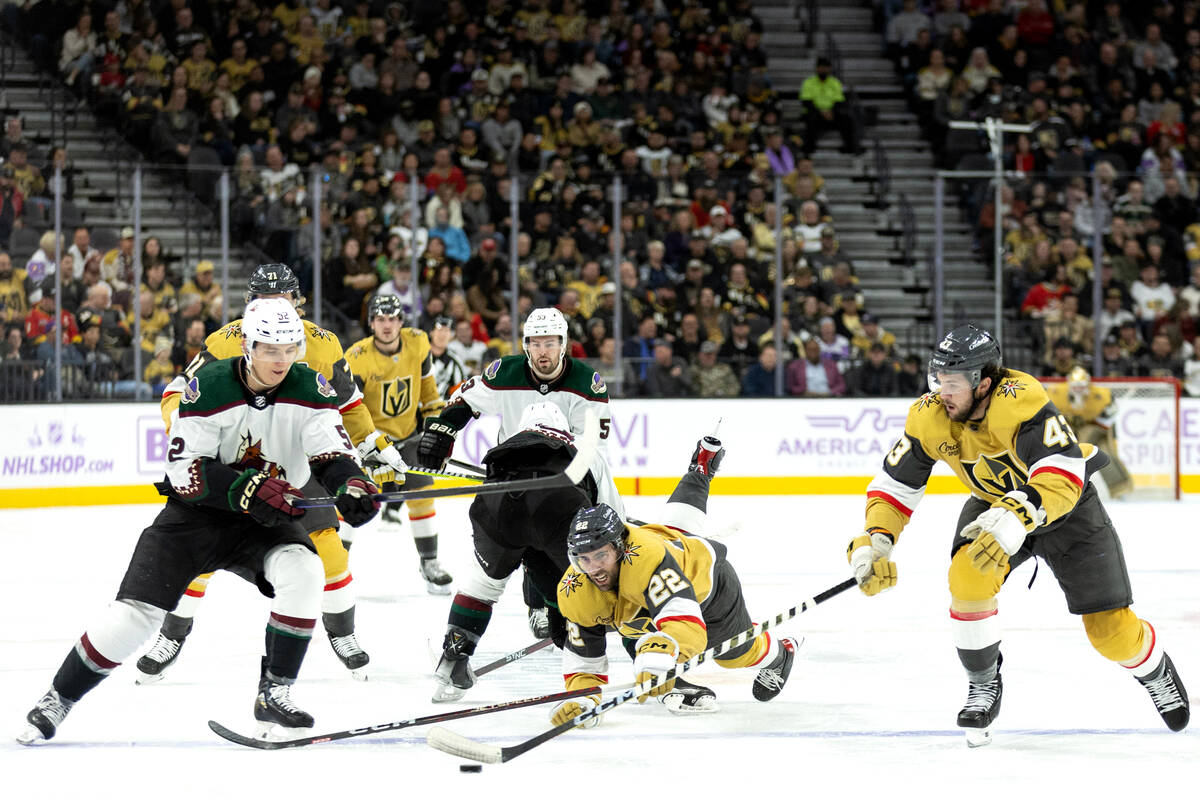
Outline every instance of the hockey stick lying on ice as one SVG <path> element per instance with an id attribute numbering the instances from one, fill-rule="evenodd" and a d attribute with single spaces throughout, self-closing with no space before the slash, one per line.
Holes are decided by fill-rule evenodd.
<path id="1" fill-rule="evenodd" d="M 448 465 L 467 473 L 471 473 L 477 475 L 482 479 L 486 474 L 486 470 L 484 467 L 456 459 L 452 458 L 447 461 Z"/>
<path id="2" fill-rule="evenodd" d="M 561 473 L 540 477 L 454 487 L 388 492 L 382 492 L 372 496 L 376 503 L 459 496 L 504 493 L 546 489 L 573 485 L 579 483 L 587 473 L 595 459 L 599 440 L 599 420 L 595 412 L 589 412 L 583 433 L 576 440 L 576 454 Z M 337 498 L 333 497 L 298 498 L 292 505 L 299 508 L 323 507 L 334 506 Z"/>
<path id="3" fill-rule="evenodd" d="M 209 728 L 219 736 L 231 742 L 256 749 L 265 750 L 287 749 L 370 735 L 387 731 L 448 721 L 513 709 L 559 701 L 596 693 L 596 687 L 587 687 L 544 695 L 526 698 L 410 719 L 385 723 L 362 728 L 345 730 L 289 740 L 264 740 L 241 735 L 212 720 L 208 722 Z M 626 690 L 634 685 L 630 684 L 611 688 L 618 690 Z"/>
<path id="4" fill-rule="evenodd" d="M 509 653 L 473 671 L 475 676 L 479 677 L 549 646 L 553 644 L 552 638 L 546 638 Z M 431 660 L 436 662 L 433 648 L 427 639 Z"/>
<path id="5" fill-rule="evenodd" d="M 437 749 L 450 754 L 483 763 L 493 764 L 506 762 L 570 730 L 581 723 L 651 691 L 654 687 L 671 680 L 704 662 L 751 640 L 764 631 L 777 626 L 856 585 L 855 579 L 850 578 L 768 620 L 755 624 L 750 628 L 672 668 L 664 674 L 627 689 L 605 700 L 599 705 L 567 721 L 517 745 L 501 747 L 480 742 L 439 727 L 431 728 L 426 738 L 428 744 Z"/>

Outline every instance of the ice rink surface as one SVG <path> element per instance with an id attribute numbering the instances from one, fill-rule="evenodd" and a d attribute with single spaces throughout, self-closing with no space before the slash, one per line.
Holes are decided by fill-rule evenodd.
<path id="1" fill-rule="evenodd" d="M 953 721 L 967 690 L 950 638 L 945 569 L 961 496 L 926 497 L 895 551 L 899 587 L 872 599 L 852 590 L 795 619 L 780 630 L 806 638 L 789 683 L 777 700 L 761 705 L 749 695 L 753 671 L 728 672 L 707 664 L 695 676 L 718 692 L 719 714 L 675 717 L 655 702 L 615 708 L 596 729 L 567 733 L 510 762 L 460 774 L 460 760 L 429 748 L 419 727 L 293 750 L 263 753 L 227 743 L 207 730 L 209 718 L 248 734 L 268 604 L 250 585 L 224 573 L 214 579 L 186 647 L 164 682 L 136 687 L 132 659 L 76 706 L 52 742 L 28 749 L 11 740 L 84 626 L 114 594 L 138 534 L 158 510 L 152 506 L 0 511 L 4 577 L 0 584 L 0 785 L 6 798 L 405 798 L 482 795 L 492 798 L 547 796 L 798 797 L 1118 797 L 1193 790 L 1200 778 L 1200 727 L 1170 734 L 1135 679 L 1091 650 L 1078 619 L 1071 616 L 1049 569 L 1022 565 L 1001 593 L 1005 695 L 993 745 L 969 751 Z M 354 682 L 336 660 L 322 631 L 315 638 L 292 697 L 317 718 L 316 733 L 365 726 L 562 690 L 557 652 L 545 650 L 483 677 L 458 706 L 433 705 L 429 642 L 439 648 L 450 598 L 426 595 L 407 527 L 399 533 L 371 527 L 359 532 L 350 559 L 359 594 L 358 634 L 372 658 L 369 682 Z M 755 620 L 771 616 L 848 577 L 844 546 L 862 522 L 862 497 L 715 497 L 710 502 L 710 530 L 741 526 L 724 536 Z M 1200 692 L 1200 561 L 1196 556 L 1196 503 L 1110 503 L 1132 576 L 1136 612 L 1153 623 L 1194 696 Z M 547 729 L 550 706 L 535 706 L 445 724 L 453 731 L 499 744 L 516 744 Z M 499 604 L 475 661 L 478 665 L 531 642 L 517 575 Z M 471 550 L 465 500 L 438 501 L 442 562 L 456 576 Z M 629 514 L 652 521 L 664 498 L 627 499 Z M 630 680 L 629 660 L 610 636 L 613 683 Z"/>

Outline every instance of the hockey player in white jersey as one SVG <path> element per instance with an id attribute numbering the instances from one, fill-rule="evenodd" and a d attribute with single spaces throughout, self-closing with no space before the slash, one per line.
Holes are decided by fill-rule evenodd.
<path id="1" fill-rule="evenodd" d="M 621 518 L 625 518 L 624 506 L 615 486 L 606 458 L 606 440 L 612 427 L 606 384 L 597 371 L 568 356 L 568 326 L 565 318 L 557 308 L 539 308 L 531 312 L 523 327 L 523 356 L 506 356 L 491 362 L 482 373 L 462 384 L 438 417 L 426 419 L 416 455 L 421 468 L 442 471 L 451 454 L 456 437 L 472 418 L 497 413 L 501 419 L 497 440 L 498 445 L 518 431 L 523 412 L 530 404 L 546 402 L 556 405 L 568 420 L 570 434 L 581 435 L 589 409 L 596 411 L 600 418 L 601 438 L 599 454 L 591 469 L 602 502 L 615 509 Z M 543 600 L 526 577 L 524 588 L 531 630 L 539 639 L 549 636 L 548 612 Z"/>
<path id="2" fill-rule="evenodd" d="M 297 312 L 286 299 L 262 299 L 249 304 L 243 322 L 243 356 L 209 363 L 192 374 L 182 393 L 179 416 L 170 433 L 165 480 L 156 486 L 169 499 L 155 521 L 142 532 L 114 601 L 73 646 L 54 677 L 51 687 L 26 716 L 27 726 L 17 741 L 29 745 L 51 739 L 71 708 L 152 636 L 195 575 L 224 568 L 256 584 L 272 600 L 254 712 L 262 736 L 275 728 L 311 728 L 314 719 L 294 703 L 290 695 L 321 610 L 324 569 L 301 519 L 306 511 L 293 505 L 310 476 L 337 498 L 336 506 L 349 525 L 361 525 L 376 514 L 375 485 L 363 474 L 339 414 L 336 391 L 323 375 L 297 362 L 304 358 L 305 331 Z"/>

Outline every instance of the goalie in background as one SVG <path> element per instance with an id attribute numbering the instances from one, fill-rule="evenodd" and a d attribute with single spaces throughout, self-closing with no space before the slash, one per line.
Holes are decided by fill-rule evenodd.
<path id="1" fill-rule="evenodd" d="M 1066 417 L 1080 441 L 1092 444 L 1108 456 L 1109 463 L 1091 479 L 1103 499 L 1119 498 L 1133 489 L 1132 476 L 1119 457 L 1115 426 L 1118 410 L 1110 389 L 1094 385 L 1087 370 L 1077 366 L 1068 375 L 1066 381 L 1046 384 L 1047 393 L 1051 401 Z"/>

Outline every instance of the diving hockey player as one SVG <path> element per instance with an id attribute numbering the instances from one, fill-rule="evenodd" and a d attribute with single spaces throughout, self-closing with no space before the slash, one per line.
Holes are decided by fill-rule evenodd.
<path id="1" fill-rule="evenodd" d="M 322 599 L 322 621 L 335 654 L 357 679 L 366 679 L 369 656 L 359 645 L 355 632 L 355 599 L 347 553 L 339 538 L 337 514 L 332 508 L 312 508 L 301 523 L 309 530 L 325 569 L 325 589 Z M 409 469 L 387 436 L 375 430 L 371 415 L 364 406 L 336 336 L 305 319 L 303 323 L 306 343 L 303 363 L 323 375 L 335 392 L 344 427 L 368 468 L 384 465 L 401 477 Z M 138 684 L 159 682 L 176 659 L 193 625 L 193 618 L 206 592 L 210 575 L 195 576 L 178 606 L 165 617 L 160 634 L 145 655 L 137 661 Z M 242 320 L 234 320 L 207 337 L 204 348 L 181 375 L 176 377 L 165 389 L 160 409 L 169 434 L 187 383 L 197 370 L 215 360 L 239 356 L 242 337 Z M 299 282 L 292 270 L 284 264 L 265 264 L 257 266 L 248 280 L 246 299 L 286 298 L 295 306 L 302 304 Z M 310 494 L 316 487 L 303 487 Z"/>
<path id="2" fill-rule="evenodd" d="M 426 416 L 440 412 L 445 404 L 438 392 L 432 368 L 429 340 L 424 331 L 405 326 L 400 300 L 396 295 L 376 294 L 368 306 L 368 322 L 373 334 L 356 342 L 346 351 L 346 358 L 376 428 L 395 443 L 405 461 L 415 461 L 418 437 L 418 415 Z M 408 501 L 408 517 L 420 562 L 420 572 L 430 595 L 449 595 L 452 578 L 439 564 L 434 503 L 432 499 Z M 400 503 L 389 503 L 384 506 L 381 516 L 393 529 L 401 526 Z M 404 480 L 406 489 L 426 488 L 434 483 L 430 476 L 413 473 Z M 373 479 L 387 490 L 396 488 L 387 485 L 391 478 L 385 471 L 372 473 Z"/>
<path id="3" fill-rule="evenodd" d="M 557 587 L 558 607 L 567 622 L 566 644 L 563 650 L 563 672 L 567 690 L 596 687 L 596 694 L 563 701 L 552 712 L 553 725 L 561 724 L 599 705 L 601 687 L 609 681 L 605 631 L 612 626 L 632 645 L 633 671 L 638 684 L 663 675 L 677 664 L 752 626 L 737 573 L 726 558 L 727 548 L 719 542 L 687 533 L 704 529 L 710 480 L 725 452 L 711 436 L 700 442 L 691 467 L 674 489 L 660 522 L 629 526 L 604 504 L 579 510 L 570 523 L 566 549 L 571 563 Z M 765 702 L 776 698 L 789 678 L 798 645 L 796 639 L 764 633 L 714 659 L 724 668 L 759 667 L 751 691 L 755 699 Z M 714 691 L 672 679 L 637 700 L 657 695 L 668 708 L 679 713 L 717 711 Z M 587 728 L 599 723 L 599 715 L 584 723 Z"/>
<path id="4" fill-rule="evenodd" d="M 1089 641 L 1100 654 L 1128 670 L 1148 692 L 1167 726 L 1176 732 L 1187 726 L 1190 714 L 1186 690 L 1152 625 L 1133 614 L 1130 581 L 1119 538 L 1088 478 L 1105 464 L 1105 455 L 1089 444 L 1080 444 L 1063 414 L 1049 401 L 1042 385 L 1030 375 L 1003 367 L 999 345 L 988 332 L 966 323 L 945 334 L 927 365 L 930 390 L 910 407 L 904 431 L 868 488 L 865 532 L 851 540 L 847 555 L 862 591 L 869 596 L 896 585 L 897 571 L 890 553 L 922 496 L 936 460 L 946 462 L 972 494 L 961 510 L 952 544 L 949 574 L 951 633 L 969 682 L 967 701 L 956 719 L 971 746 L 986 744 L 1000 707 L 1002 693 L 1000 640 L 997 595 L 1010 571 L 1034 556 L 1046 561 L 1063 590 L 1070 613 L 1080 615 Z"/>
<path id="5" fill-rule="evenodd" d="M 151 526 L 142 531 L 117 594 L 97 623 L 90 625 L 62 662 L 49 690 L 26 716 L 28 725 L 17 740 L 26 745 L 52 739 L 71 708 L 125 660 L 153 633 L 196 575 L 224 568 L 254 583 L 272 599 L 254 713 L 262 736 L 274 728 L 312 728 L 313 718 L 294 703 L 289 692 L 299 673 L 322 601 L 322 567 L 302 519 L 306 511 L 292 504 L 302 493 L 291 483 L 308 484 L 311 477 L 322 494 L 336 494 L 336 508 L 351 525 L 363 524 L 377 513 L 372 495 L 379 491 L 362 472 L 338 412 L 337 393 L 325 376 L 298 363 L 305 355 L 306 332 L 292 304 L 281 298 L 251 302 L 242 323 L 242 357 L 202 365 L 188 376 L 170 436 L 165 481 L 157 485 L 168 501 Z"/>

